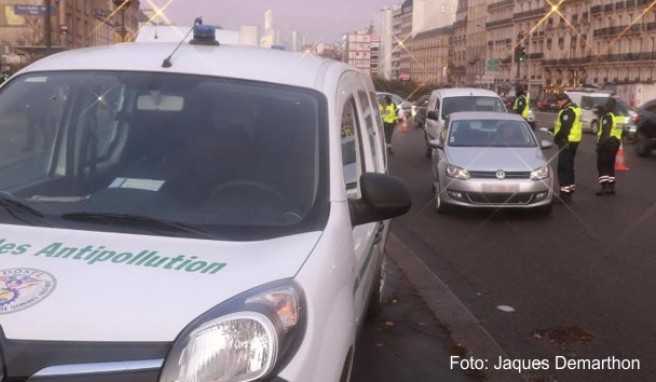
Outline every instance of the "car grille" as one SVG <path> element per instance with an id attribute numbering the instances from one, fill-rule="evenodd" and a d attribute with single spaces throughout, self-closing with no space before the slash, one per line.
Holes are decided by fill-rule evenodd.
<path id="1" fill-rule="evenodd" d="M 486 179 L 497 179 L 496 171 L 470 171 L 471 178 Z M 505 179 L 530 179 L 530 171 L 510 171 L 505 173 Z"/>
<path id="2" fill-rule="evenodd" d="M 514 204 L 518 205 L 525 204 L 529 204 L 533 198 L 534 194 L 532 193 L 471 193 L 470 191 L 467 195 L 471 203 L 478 204 Z"/>

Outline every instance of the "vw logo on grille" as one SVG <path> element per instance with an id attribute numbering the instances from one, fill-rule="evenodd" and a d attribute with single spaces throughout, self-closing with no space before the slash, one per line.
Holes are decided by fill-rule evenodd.
<path id="1" fill-rule="evenodd" d="M 501 180 L 505 179 L 506 175 L 505 171 L 501 170 L 497 170 L 496 174 L 496 178 L 500 180 Z"/>

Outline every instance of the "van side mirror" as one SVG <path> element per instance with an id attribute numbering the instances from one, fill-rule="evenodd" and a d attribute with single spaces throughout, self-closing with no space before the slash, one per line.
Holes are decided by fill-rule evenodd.
<path id="1" fill-rule="evenodd" d="M 544 150 L 545 149 L 549 149 L 553 147 L 554 145 L 551 141 L 547 140 L 542 140 L 540 143 L 540 148 Z"/>
<path id="2" fill-rule="evenodd" d="M 436 111 L 428 111 L 427 114 L 427 119 L 433 120 L 434 121 L 438 121 L 439 119 L 439 113 Z"/>
<path id="3" fill-rule="evenodd" d="M 349 204 L 351 219 L 353 226 L 363 225 L 363 224 L 385 220 L 400 216 L 408 212 L 411 207 L 411 202 L 410 195 L 404 183 L 399 179 L 395 177 L 383 174 L 375 173 L 366 173 L 361 176 L 360 181 L 362 198 L 358 200 L 349 200 Z"/>

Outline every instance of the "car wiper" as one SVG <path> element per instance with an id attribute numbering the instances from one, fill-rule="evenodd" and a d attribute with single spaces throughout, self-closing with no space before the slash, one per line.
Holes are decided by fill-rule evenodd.
<path id="1" fill-rule="evenodd" d="M 45 216 L 42 212 L 34 208 L 27 204 L 17 197 L 10 193 L 4 191 L 0 191 L 0 206 L 5 208 L 12 214 L 17 211 L 25 212 L 29 214 L 40 218 L 44 218 Z"/>
<path id="2" fill-rule="evenodd" d="M 138 227 L 164 230 L 170 232 L 174 232 L 190 234 L 207 238 L 215 238 L 212 234 L 196 227 L 179 222 L 160 219 L 148 216 L 127 214 L 113 213 L 78 212 L 62 214 L 61 218 L 65 220 L 80 222 L 88 222 L 100 224 L 117 224 L 134 226 Z"/>

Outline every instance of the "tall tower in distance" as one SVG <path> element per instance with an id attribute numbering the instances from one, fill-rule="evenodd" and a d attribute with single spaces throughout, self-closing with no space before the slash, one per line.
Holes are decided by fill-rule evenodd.
<path id="1" fill-rule="evenodd" d="M 264 17 L 264 30 L 262 36 L 260 40 L 260 47 L 266 48 L 270 48 L 278 43 L 277 36 L 276 32 L 274 28 L 273 11 L 270 9 L 265 12 Z"/>
<path id="2" fill-rule="evenodd" d="M 264 24 L 264 28 L 265 32 L 269 32 L 269 31 L 273 30 L 273 11 L 270 9 L 265 12 L 264 17 L 265 22 Z"/>

